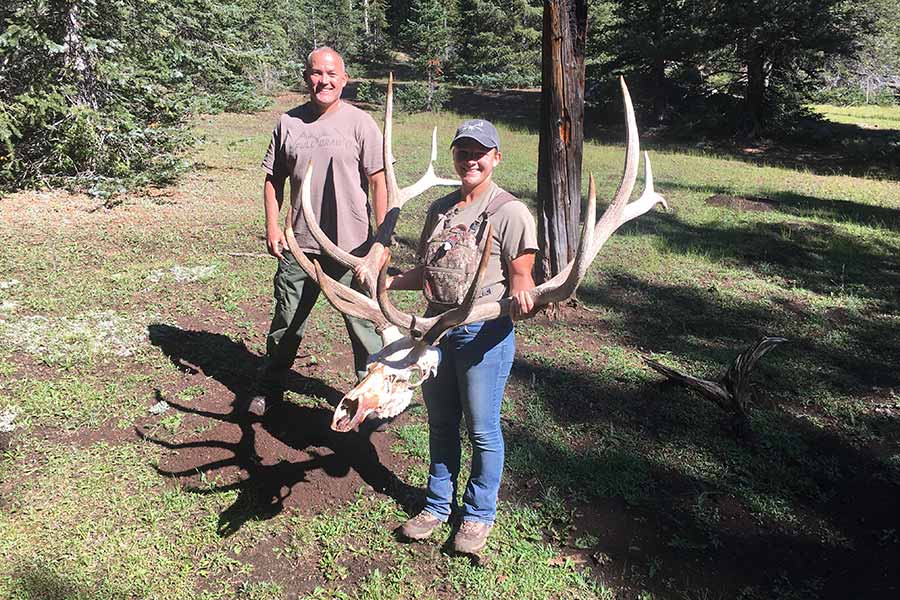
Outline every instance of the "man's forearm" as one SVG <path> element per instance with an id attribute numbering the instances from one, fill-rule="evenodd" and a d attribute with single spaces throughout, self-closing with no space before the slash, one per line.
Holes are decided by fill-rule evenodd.
<path id="1" fill-rule="evenodd" d="M 374 214 L 376 227 L 379 227 L 384 220 L 387 210 L 387 192 L 386 181 L 384 171 L 379 171 L 369 177 L 370 191 L 372 195 L 371 201 Z"/>
<path id="2" fill-rule="evenodd" d="M 279 218 L 282 201 L 282 194 L 279 194 L 271 178 L 267 177 L 264 184 L 263 198 L 266 226 L 267 228 L 279 226 L 278 222 Z"/>

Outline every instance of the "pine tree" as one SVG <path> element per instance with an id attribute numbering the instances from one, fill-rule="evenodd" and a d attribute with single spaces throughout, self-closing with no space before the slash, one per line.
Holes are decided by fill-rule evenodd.
<path id="1" fill-rule="evenodd" d="M 464 83 L 490 87 L 534 86 L 540 83 L 542 11 L 542 3 L 532 0 L 461 0 L 459 12 L 460 16 L 456 33 L 459 49 L 459 59 L 453 70 L 457 79 Z"/>
<path id="2" fill-rule="evenodd" d="M 453 27 L 453 5 L 439 0 L 414 0 L 409 6 L 409 18 L 403 33 L 407 48 L 417 69 L 425 76 L 427 88 L 426 106 L 432 110 L 441 106 L 440 86 L 444 78 L 444 69 L 450 58 Z"/>

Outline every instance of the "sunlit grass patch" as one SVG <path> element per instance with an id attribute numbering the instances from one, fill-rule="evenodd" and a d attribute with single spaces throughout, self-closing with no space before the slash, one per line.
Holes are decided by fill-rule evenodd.
<path id="1" fill-rule="evenodd" d="M 114 311 L 91 311 L 70 317 L 49 317 L 41 315 L 21 315 L 16 313 L 0 321 L 0 339 L 7 346 L 32 355 L 39 361 L 56 366 L 69 366 L 89 361 L 93 356 L 130 357 L 146 346 L 146 324 L 155 318 L 151 315 L 122 313 Z"/>
<path id="2" fill-rule="evenodd" d="M 811 105 L 810 108 L 816 112 L 822 114 L 827 120 L 839 123 L 862 124 L 872 126 L 876 126 L 881 129 L 893 129 L 900 130 L 900 106 L 879 106 L 875 105 L 857 106 Z"/>
<path id="3" fill-rule="evenodd" d="M 118 423 L 129 423 L 142 410 L 144 401 L 137 389 L 137 382 L 131 379 L 105 383 L 91 376 L 73 376 L 51 380 L 22 379 L 12 383 L 0 392 L 0 406 L 15 407 L 18 414 L 17 422 L 23 427 L 48 427 L 75 430 L 84 427 L 96 427 L 113 418 Z"/>
<path id="4" fill-rule="evenodd" d="M 46 449 L 42 462 L 28 466 L 32 477 L 20 483 L 14 496 L 6 498 L 7 506 L 0 518 L 0 596 L 15 598 L 48 598 L 56 590 L 68 590 L 67 597 L 103 600 L 117 598 L 197 599 L 196 586 L 202 569 L 211 577 L 225 569 L 216 532 L 217 509 L 223 499 L 215 495 L 198 496 L 167 487 L 149 465 L 148 445 L 126 444 L 115 446 L 98 444 L 82 449 Z"/>

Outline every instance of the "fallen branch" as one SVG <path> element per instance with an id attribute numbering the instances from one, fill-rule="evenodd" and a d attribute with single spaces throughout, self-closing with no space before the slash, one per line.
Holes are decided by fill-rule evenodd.
<path id="1" fill-rule="evenodd" d="M 781 337 L 762 337 L 753 345 L 739 354 L 725 373 L 718 381 L 704 380 L 675 370 L 645 356 L 644 361 L 653 369 L 670 379 L 694 391 L 704 398 L 713 402 L 725 412 L 731 415 L 731 424 L 734 432 L 745 437 L 749 432 L 748 412 L 750 397 L 748 385 L 751 371 L 759 359 L 771 349 L 788 340 Z"/>
<path id="2" fill-rule="evenodd" d="M 227 252 L 228 256 L 237 257 L 265 258 L 272 256 L 266 253 L 256 252 Z"/>

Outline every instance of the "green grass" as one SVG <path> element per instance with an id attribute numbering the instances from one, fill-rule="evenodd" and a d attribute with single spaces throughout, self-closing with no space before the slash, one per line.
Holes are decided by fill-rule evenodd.
<path id="1" fill-rule="evenodd" d="M 810 105 L 812 110 L 823 115 L 827 120 L 840 123 L 874 126 L 880 129 L 891 129 L 900 130 L 900 106 L 845 106 L 823 105 Z"/>
<path id="2" fill-rule="evenodd" d="M 880 496 L 895 497 L 900 483 L 897 416 L 900 313 L 900 183 L 809 170 L 757 165 L 700 152 L 651 151 L 656 185 L 671 206 L 625 226 L 610 239 L 579 291 L 579 308 L 554 321 L 540 318 L 517 325 L 518 357 L 502 408 L 507 447 L 504 497 L 484 565 L 442 551 L 453 531 L 447 525 L 425 544 L 400 544 L 391 532 L 406 517 L 399 500 L 366 487 L 309 512 L 301 505 L 269 513 L 253 503 L 254 473 L 272 468 L 309 469 L 308 478 L 284 484 L 328 496 L 327 482 L 348 476 L 325 466 L 346 450 L 297 422 L 263 422 L 241 428 L 242 441 L 271 434 L 279 443 L 320 453 L 312 467 L 270 457 L 238 464 L 249 480 L 235 488 L 201 465 L 189 484 L 159 474 L 168 458 L 200 448 L 232 448 L 219 427 L 246 396 L 268 323 L 274 262 L 263 254 L 259 161 L 268 143 L 274 113 L 212 116 L 197 123 L 205 138 L 195 157 L 199 167 L 173 190 L 129 196 L 111 212 L 69 208 L 51 247 L 27 243 L 21 221 L 0 219 L 1 279 L 21 282 L 0 289 L 0 410 L 16 409 L 14 446 L 0 456 L 0 598 L 93 598 L 638 598 L 815 597 L 842 568 L 848 550 L 865 560 L 889 549 L 895 527 L 877 509 Z M 717 378 L 740 350 L 763 334 L 787 336 L 789 342 L 766 355 L 755 370 L 751 441 L 735 440 L 720 409 L 678 387 L 667 387 L 641 361 L 645 354 L 700 377 Z M 287 415 L 317 415 L 328 410 L 324 387 L 343 393 L 352 381 L 342 319 L 320 297 L 298 362 Z M 422 168 L 432 125 L 439 128 L 438 173 L 450 175 L 448 141 L 462 115 L 448 113 L 398 116 L 395 151 L 401 184 L 411 182 Z M 421 488 L 427 479 L 427 426 L 420 403 L 390 433 L 378 456 L 404 484 Z M 499 183 L 534 206 L 537 136 L 513 120 L 497 119 L 505 155 L 496 175 Z M 623 147 L 588 143 L 584 170 L 596 173 L 604 205 L 619 179 Z M 399 225 L 396 263 L 409 266 L 426 205 L 442 192 L 434 190 L 409 202 Z M 820 109 L 829 117 L 897 129 L 897 110 Z M 748 548 L 760 543 L 813 559 L 814 566 L 763 562 Z M 767 200 L 767 211 L 742 211 L 705 202 L 714 193 Z M 401 306 L 414 310 L 423 306 L 417 294 L 397 294 Z M 162 398 L 178 406 L 156 417 L 146 410 Z M 196 281 L 177 279 L 176 275 L 209 266 Z M 37 199 L 14 197 L 5 201 L 29 206 Z M 136 440 L 135 427 L 160 443 Z M 225 536 L 222 522 L 238 522 Z"/>
<path id="3" fill-rule="evenodd" d="M 7 598 L 73 598 L 102 600 L 116 598 L 194 598 L 197 578 L 220 574 L 236 564 L 219 544 L 213 528 L 220 499 L 213 497 L 202 498 L 168 487 L 147 464 L 152 446 L 129 444 L 112 446 L 101 444 L 81 449 L 48 448 L 42 461 L 29 465 L 30 478 L 18 484 L 16 496 L 0 516 L 0 554 L 7 558 L 0 569 L 0 589 Z"/>

